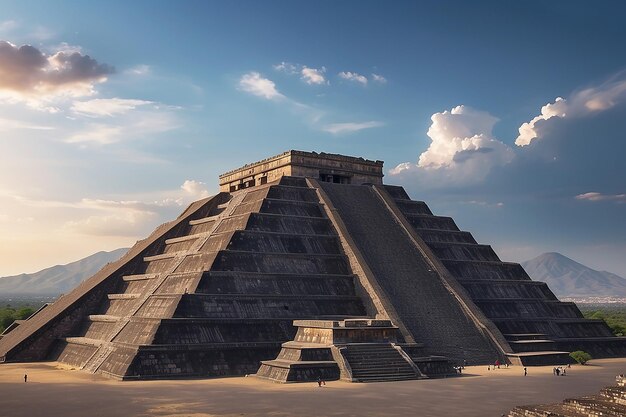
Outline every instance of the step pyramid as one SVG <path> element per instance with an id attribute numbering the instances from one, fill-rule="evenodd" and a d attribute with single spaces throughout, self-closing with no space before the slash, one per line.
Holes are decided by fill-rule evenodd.
<path id="1" fill-rule="evenodd" d="M 545 284 L 531 281 L 520 265 L 501 261 L 489 246 L 478 244 L 469 232 L 460 231 L 452 219 L 433 215 L 424 202 L 412 201 L 401 187 L 382 185 L 382 162 L 329 154 L 290 151 L 220 176 L 221 193 L 191 204 L 178 218 L 157 228 L 147 239 L 137 242 L 122 259 L 107 266 L 66 295 L 0 339 L 0 362 L 58 360 L 80 369 L 121 379 L 240 375 L 255 373 L 263 360 L 275 359 L 283 344 L 295 336 L 294 320 L 340 320 L 352 318 L 388 319 L 398 328 L 398 343 L 411 358 L 444 356 L 461 364 L 493 363 L 494 359 L 528 364 L 561 361 L 568 351 L 583 349 L 598 357 L 626 355 L 625 339 L 613 337 L 603 321 L 584 319 L 574 304 L 559 302 Z"/>

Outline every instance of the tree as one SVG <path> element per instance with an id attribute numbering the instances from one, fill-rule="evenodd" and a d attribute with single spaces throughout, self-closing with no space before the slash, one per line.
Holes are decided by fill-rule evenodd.
<path id="1" fill-rule="evenodd" d="M 592 359 L 592 356 L 588 353 L 584 351 L 575 351 L 571 353 L 570 354 L 570 358 L 571 357 L 578 363 L 582 365 L 585 365 L 588 361 Z"/>

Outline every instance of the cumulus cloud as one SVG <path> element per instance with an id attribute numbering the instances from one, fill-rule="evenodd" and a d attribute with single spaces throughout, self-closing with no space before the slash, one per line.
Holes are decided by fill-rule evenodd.
<path id="1" fill-rule="evenodd" d="M 315 84 L 321 85 L 322 84 L 326 84 L 327 82 L 323 74 L 326 70 L 324 66 L 320 69 L 311 68 L 304 66 L 301 71 L 302 78 L 308 85 Z"/>
<path id="2" fill-rule="evenodd" d="M 366 85 L 368 84 L 368 79 L 364 76 L 360 74 L 353 72 L 348 72 L 342 71 L 337 75 L 341 78 L 348 81 L 359 83 L 365 86 Z"/>
<path id="3" fill-rule="evenodd" d="M 114 71 L 113 67 L 105 64 L 101 64 L 89 56 L 76 52 L 59 51 L 51 55 L 47 55 L 38 49 L 29 45 L 17 46 L 5 41 L 0 41 L 0 91 L 14 98 L 25 99 L 60 94 L 72 96 L 83 96 L 93 94 L 93 85 L 105 81 Z"/>
<path id="4" fill-rule="evenodd" d="M 382 122 L 378 121 L 368 121 L 366 122 L 356 122 L 338 123 L 328 124 L 322 127 L 322 130 L 335 135 L 353 133 L 361 130 L 379 127 L 386 125 Z"/>
<path id="5" fill-rule="evenodd" d="M 537 138 L 537 134 L 535 127 L 538 122 L 548 120 L 553 117 L 558 117 L 562 118 L 566 117 L 568 105 L 566 101 L 562 97 L 557 97 L 554 103 L 549 103 L 541 108 L 541 114 L 537 116 L 530 121 L 522 124 L 519 129 L 519 135 L 515 141 L 515 144 L 519 146 L 525 146 L 530 144 L 532 140 Z"/>
<path id="6" fill-rule="evenodd" d="M 387 79 L 383 76 L 378 74 L 372 73 L 372 80 L 378 83 L 384 84 L 387 83 Z"/>
<path id="7" fill-rule="evenodd" d="M 613 201 L 621 203 L 626 203 L 626 194 L 604 194 L 597 192 L 588 192 L 586 193 L 577 195 L 575 198 L 579 200 L 584 200 L 596 202 L 599 201 Z"/>
<path id="8" fill-rule="evenodd" d="M 80 114 L 92 117 L 109 116 L 113 116 L 117 114 L 122 114 L 141 106 L 152 104 L 152 102 L 143 100 L 129 99 L 112 98 L 110 99 L 95 99 L 81 102 L 77 101 L 72 105 L 71 110 Z"/>
<path id="9" fill-rule="evenodd" d="M 576 92 L 566 99 L 559 97 L 552 103 L 547 104 L 541 108 L 541 113 L 528 122 L 523 123 L 519 129 L 519 135 L 516 139 L 515 144 L 519 146 L 525 146 L 530 144 L 534 140 L 541 138 L 540 125 L 555 117 L 558 118 L 576 118 L 583 117 L 611 109 L 618 104 L 625 101 L 626 97 L 626 81 L 622 76 L 610 80 L 600 85 L 584 89 Z"/>
<path id="10" fill-rule="evenodd" d="M 196 200 L 204 198 L 209 196 L 209 192 L 206 188 L 206 184 L 202 182 L 193 180 L 186 180 L 180 187 L 187 195 Z"/>
<path id="11" fill-rule="evenodd" d="M 427 150 L 420 155 L 417 164 L 406 162 L 398 165 L 390 171 L 390 175 L 396 175 L 410 171 L 443 171 L 447 179 L 465 182 L 483 179 L 493 167 L 505 165 L 511 162 L 514 157 L 513 151 L 505 144 L 493 137 L 492 130 L 494 125 L 498 119 L 486 112 L 476 110 L 464 105 L 460 105 L 448 111 L 433 114 L 431 118 L 432 123 L 427 133 L 432 142 Z"/>
<path id="12" fill-rule="evenodd" d="M 277 90 L 274 82 L 266 78 L 263 78 L 259 72 L 250 72 L 243 75 L 239 81 L 239 90 L 270 100 L 282 99 L 286 97 Z"/>

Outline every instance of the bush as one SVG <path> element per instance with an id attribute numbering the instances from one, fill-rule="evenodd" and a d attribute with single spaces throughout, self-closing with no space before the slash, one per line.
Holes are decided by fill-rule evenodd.
<path id="1" fill-rule="evenodd" d="M 588 361 L 592 359 L 592 357 L 589 353 L 582 351 L 577 351 L 570 353 L 570 357 L 571 357 L 577 362 L 582 365 L 585 365 Z"/>

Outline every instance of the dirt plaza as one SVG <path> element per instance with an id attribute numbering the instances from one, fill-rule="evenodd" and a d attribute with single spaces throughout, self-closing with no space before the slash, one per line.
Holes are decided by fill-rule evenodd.
<path id="1" fill-rule="evenodd" d="M 487 367 L 467 367 L 463 376 L 454 378 L 365 384 L 331 381 L 321 388 L 315 383 L 293 384 L 277 384 L 251 377 L 212 379 L 197 379 L 149 381 L 118 381 L 66 368 L 56 362 L 0 365 L 0 415 L 8 417 L 55 416 L 73 417 L 92 416 L 190 416 L 197 417 L 220 416 L 430 416 L 500 416 L 515 406 L 525 404 L 561 402 L 564 398 L 595 393 L 604 386 L 613 384 L 615 376 L 626 371 L 626 359 L 593 360 L 588 366 L 572 366 L 565 377 L 554 377 L 551 367 L 530 367 L 528 376 L 524 377 L 522 367 L 513 367 L 487 371 Z M 28 382 L 24 384 L 23 375 L 28 373 Z"/>

